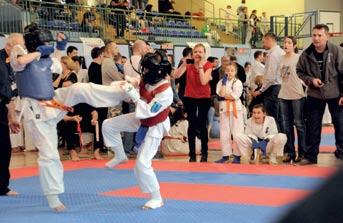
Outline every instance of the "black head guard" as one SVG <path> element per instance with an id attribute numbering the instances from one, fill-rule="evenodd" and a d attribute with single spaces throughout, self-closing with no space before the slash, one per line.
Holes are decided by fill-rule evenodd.
<path id="1" fill-rule="evenodd" d="M 39 28 L 36 23 L 32 23 L 24 28 L 24 35 L 25 43 L 26 47 L 29 52 L 35 52 L 37 47 L 45 44 L 45 43 L 53 41 L 53 37 L 51 32 L 49 30 L 43 29 L 39 29 Z"/>
<path id="2" fill-rule="evenodd" d="M 149 53 L 145 54 L 141 61 L 140 74 L 141 72 L 143 82 L 146 84 L 154 85 L 155 84 L 166 77 L 167 75 L 171 73 L 172 66 L 171 65 L 166 54 L 162 51 L 161 50 L 157 50 L 153 53 Z"/>

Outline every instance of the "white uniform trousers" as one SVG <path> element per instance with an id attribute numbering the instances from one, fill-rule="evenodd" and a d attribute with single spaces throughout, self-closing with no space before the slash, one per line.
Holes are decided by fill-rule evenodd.
<path id="1" fill-rule="evenodd" d="M 135 113 L 127 113 L 129 114 L 125 114 L 104 120 L 103 124 L 102 125 L 102 130 L 104 142 L 105 146 L 113 148 L 115 152 L 115 155 L 119 158 L 124 158 L 126 157 L 123 145 L 121 134 L 121 132 L 137 132 L 138 129 L 140 125 L 140 121 L 135 117 Z"/>
<path id="2" fill-rule="evenodd" d="M 235 144 L 235 138 L 237 134 L 243 134 L 244 132 L 243 114 L 241 110 L 237 110 L 237 118 L 233 117 L 233 112 L 230 112 L 228 117 L 227 113 L 220 113 L 220 140 L 222 152 L 222 156 L 229 156 L 233 153 L 235 155 L 239 155 L 239 153 L 236 153 L 237 149 L 232 150 L 232 147 L 237 147 Z M 234 141 L 232 141 L 231 134 L 232 134 Z"/>
<path id="3" fill-rule="evenodd" d="M 39 176 L 44 195 L 52 195 L 59 194 L 64 192 L 63 173 L 63 168 L 58 151 L 57 147 L 58 143 L 56 126 L 58 121 L 57 119 L 51 119 L 47 121 L 37 121 L 33 119 L 26 122 L 27 127 L 34 145 L 39 150 L 38 155 Z"/>
<path id="4" fill-rule="evenodd" d="M 286 135 L 282 133 L 278 133 L 271 138 L 267 145 L 267 154 L 270 154 L 275 157 L 278 156 L 283 156 L 284 147 L 286 143 L 287 139 Z M 247 135 L 243 134 L 239 134 L 238 136 L 237 134 L 235 139 L 237 143 L 239 151 L 238 152 L 243 156 L 250 158 L 251 155 L 253 151 L 252 150 L 252 140 Z"/>
<path id="5" fill-rule="evenodd" d="M 154 156 L 158 150 L 161 140 L 161 138 L 152 137 L 150 136 L 146 136 L 141 146 L 140 146 L 136 162 L 135 169 L 134 169 L 137 180 L 141 190 L 144 193 L 151 193 L 159 190 L 160 189 L 158 181 L 155 173 L 152 166 L 152 160 Z"/>
<path id="6" fill-rule="evenodd" d="M 139 149 L 137 157 L 135 169 L 134 169 L 137 180 L 141 190 L 145 193 L 150 193 L 159 190 L 159 185 L 155 174 L 152 167 L 152 160 L 157 151 L 161 141 L 162 136 L 153 137 L 148 135 L 147 134 L 144 140 Z M 140 121 L 135 117 L 135 113 L 131 113 L 104 120 L 102 127 L 104 142 L 107 147 L 114 147 L 115 155 L 121 158 L 126 157 L 124 150 L 120 133 L 124 131 L 127 132 L 136 132 L 140 125 Z M 149 128 L 156 128 L 156 126 L 153 126 Z M 153 129 L 149 129 L 150 132 Z"/>

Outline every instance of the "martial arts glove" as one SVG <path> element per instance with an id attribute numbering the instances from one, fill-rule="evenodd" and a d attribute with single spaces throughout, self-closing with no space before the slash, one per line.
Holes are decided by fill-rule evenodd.
<path id="1" fill-rule="evenodd" d="M 49 45 L 40 45 L 42 46 L 38 46 L 36 49 L 37 51 L 41 53 L 41 57 L 47 57 L 54 52 L 54 47 Z"/>
<path id="2" fill-rule="evenodd" d="M 260 149 L 262 153 L 265 157 L 266 154 L 266 150 L 267 146 L 269 140 L 267 139 L 259 141 L 253 139 L 252 142 L 252 148 L 255 149 Z"/>
<path id="3" fill-rule="evenodd" d="M 124 87 L 123 85 L 123 88 L 126 93 L 131 99 L 135 104 L 140 98 L 140 94 L 139 93 L 132 84 L 128 83 L 125 83 Z"/>
<path id="4" fill-rule="evenodd" d="M 64 33 L 65 37 L 65 38 L 59 41 L 58 39 L 56 43 L 56 48 L 61 51 L 64 51 L 68 42 L 68 38 Z"/>
<path id="5" fill-rule="evenodd" d="M 135 146 L 138 150 L 139 148 L 143 142 L 146 136 L 147 132 L 149 128 L 150 127 L 146 126 L 141 125 L 137 131 L 136 133 L 135 140 Z"/>
<path id="6" fill-rule="evenodd" d="M 226 74 L 225 73 L 222 79 L 222 85 L 226 85 L 226 84 L 228 80 L 228 75 Z"/>

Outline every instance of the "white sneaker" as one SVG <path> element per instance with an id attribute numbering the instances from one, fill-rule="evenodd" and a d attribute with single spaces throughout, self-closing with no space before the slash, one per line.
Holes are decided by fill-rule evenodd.
<path id="1" fill-rule="evenodd" d="M 148 201 L 142 208 L 143 210 L 154 209 L 162 207 L 164 205 L 163 200 L 156 200 L 152 199 Z"/>
<path id="2" fill-rule="evenodd" d="M 127 157 L 121 159 L 117 159 L 117 157 L 115 157 L 109 161 L 105 163 L 105 165 L 107 168 L 111 168 L 116 167 L 114 166 L 121 164 L 121 163 L 125 163 L 129 160 L 128 159 Z"/>

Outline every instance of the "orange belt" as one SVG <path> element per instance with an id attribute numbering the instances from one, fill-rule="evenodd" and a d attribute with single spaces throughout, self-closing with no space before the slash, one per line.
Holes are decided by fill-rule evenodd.
<path id="1" fill-rule="evenodd" d="M 59 102 L 54 99 L 50 99 L 52 100 L 45 100 L 39 101 L 40 104 L 44 106 L 55 108 L 59 109 L 63 111 L 73 112 L 73 108 L 69 106 L 63 104 Z"/>
<path id="2" fill-rule="evenodd" d="M 226 113 L 228 117 L 230 114 L 230 108 L 232 103 L 233 113 L 234 117 L 237 119 L 238 117 L 236 105 L 235 100 L 225 100 L 226 102 L 226 106 L 227 110 L 226 110 L 227 112 Z"/>

